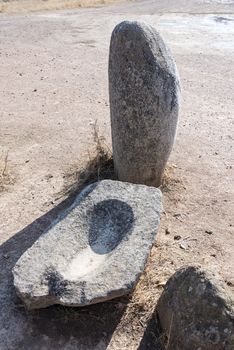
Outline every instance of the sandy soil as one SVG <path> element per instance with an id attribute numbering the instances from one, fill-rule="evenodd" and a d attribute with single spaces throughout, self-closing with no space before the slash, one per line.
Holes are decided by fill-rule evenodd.
<path id="1" fill-rule="evenodd" d="M 0 0 L 0 13 L 25 13 L 46 10 L 56 10 L 67 9 L 78 8 L 91 7 L 113 3 L 121 2 L 121 0 L 10 0 L 6 1 L 4 0 Z"/>
<path id="2" fill-rule="evenodd" d="M 12 16 L 0 14 L 0 145 L 0 214 L 0 265 L 0 349 L 45 349 L 160 349 L 150 327 L 156 327 L 153 310 L 157 299 L 167 278 L 180 266 L 195 262 L 217 271 L 232 289 L 234 285 L 233 220 L 234 205 L 233 166 L 234 153 L 233 148 L 234 123 L 232 114 L 234 105 L 233 86 L 234 64 L 233 38 L 234 30 L 234 1 L 145 1 L 93 9 L 83 9 Z M 123 19 L 139 19 L 156 26 L 170 47 L 176 59 L 183 87 L 183 98 L 177 139 L 170 161 L 169 181 L 164 187 L 164 213 L 158 239 L 152 251 L 147 269 L 131 299 L 126 298 L 105 304 L 77 310 L 56 307 L 31 313 L 25 312 L 14 292 L 11 270 L 19 256 L 31 245 L 52 220 L 72 199 L 65 200 L 65 190 L 74 180 L 74 173 L 84 165 L 92 154 L 95 147 L 92 132 L 95 120 L 110 147 L 110 131 L 107 70 L 110 34 L 114 26 Z M 175 236 L 182 237 L 176 241 Z"/>

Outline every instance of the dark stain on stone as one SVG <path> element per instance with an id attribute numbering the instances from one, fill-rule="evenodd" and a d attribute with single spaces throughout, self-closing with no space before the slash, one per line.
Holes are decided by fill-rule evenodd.
<path id="1" fill-rule="evenodd" d="M 49 294 L 53 296 L 60 297 L 65 295 L 63 294 L 68 294 L 68 281 L 64 280 L 62 276 L 56 271 L 48 271 L 46 275 L 46 280 L 48 284 L 49 290 Z"/>
<path id="2" fill-rule="evenodd" d="M 120 243 L 124 238 L 130 234 L 133 227 L 134 220 L 134 216 L 132 208 L 126 203 L 122 201 L 115 199 L 110 199 L 99 202 L 95 205 L 90 214 L 89 231 L 89 243 L 92 250 L 97 254 L 106 254 L 114 250 Z"/>
<path id="3" fill-rule="evenodd" d="M 81 296 L 80 300 L 81 298 L 81 303 L 84 304 L 85 304 L 87 300 L 85 292 L 85 288 L 87 283 L 85 282 L 87 281 L 83 281 L 78 284 L 80 284 L 81 292 Z"/>
<path id="4" fill-rule="evenodd" d="M 230 22 L 233 22 L 234 20 L 234 18 L 225 17 L 219 16 L 215 16 L 214 19 L 216 22 L 227 24 Z"/>

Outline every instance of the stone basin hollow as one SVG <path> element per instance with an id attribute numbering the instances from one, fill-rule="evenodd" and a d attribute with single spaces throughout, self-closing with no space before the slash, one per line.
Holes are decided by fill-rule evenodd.
<path id="1" fill-rule="evenodd" d="M 74 256 L 70 262 L 64 275 L 64 278 L 68 278 L 71 280 L 76 280 L 91 273 L 99 267 L 107 259 L 110 254 L 114 254 L 115 249 L 119 246 L 122 240 L 127 238 L 131 233 L 134 222 L 134 215 L 131 206 L 125 202 L 115 199 L 108 199 L 110 200 L 105 200 L 98 203 L 88 213 L 89 220 L 88 221 L 88 245 Z"/>

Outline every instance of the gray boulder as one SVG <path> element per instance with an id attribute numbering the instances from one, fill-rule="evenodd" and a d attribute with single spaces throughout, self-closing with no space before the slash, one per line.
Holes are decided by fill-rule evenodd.
<path id="1" fill-rule="evenodd" d="M 144 268 L 152 245 L 155 239 L 160 219 L 161 205 L 161 192 L 154 188 L 141 185 L 137 185 L 108 180 L 104 180 L 89 186 L 78 196 L 71 207 L 63 213 L 39 239 L 20 258 L 13 269 L 14 283 L 17 293 L 28 309 L 41 308 L 54 304 L 60 304 L 68 306 L 82 306 L 104 301 L 121 296 L 132 291 L 138 280 Z"/>
<path id="2" fill-rule="evenodd" d="M 139 183 L 158 187 L 161 183 L 163 172 L 173 145 L 176 131 L 179 108 L 180 85 L 176 66 L 169 50 L 160 35 L 154 28 L 143 23 L 125 21 L 116 26 L 112 34 L 109 57 L 109 88 L 114 166 L 119 180 L 135 183 Z"/>
<path id="3" fill-rule="evenodd" d="M 194 266 L 190 266 L 181 269 L 174 274 L 168 281 L 157 305 L 157 310 L 163 333 L 167 335 L 167 350 L 230 350 L 234 349 L 234 302 L 233 295 L 224 283 L 216 275 Z"/>

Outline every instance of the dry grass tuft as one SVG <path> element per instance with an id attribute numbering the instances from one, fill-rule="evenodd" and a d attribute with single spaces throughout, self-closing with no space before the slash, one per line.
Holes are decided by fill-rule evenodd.
<path id="1" fill-rule="evenodd" d="M 117 179 L 114 172 L 114 168 L 112 152 L 107 145 L 104 136 L 101 136 L 99 130 L 96 120 L 93 126 L 93 139 L 95 147 L 91 155 L 89 152 L 88 156 L 89 160 L 86 162 L 84 167 L 82 167 L 79 171 L 79 167 L 75 165 L 74 169 L 64 175 L 65 183 L 64 189 L 60 194 L 63 196 L 67 196 L 79 193 L 82 188 L 87 185 L 94 182 L 104 179 Z M 176 179 L 174 173 L 177 166 L 174 164 L 168 164 L 164 172 L 161 188 L 162 192 L 172 192 L 177 188 L 182 186 L 182 182 L 178 179 Z"/>
<path id="2" fill-rule="evenodd" d="M 75 8 L 92 7 L 100 5 L 106 5 L 106 4 L 119 2 L 122 0 L 14 0 L 6 1 L 0 0 L 0 12 L 5 13 L 22 13 L 38 11 L 51 10 L 70 9 Z"/>
<path id="3" fill-rule="evenodd" d="M 12 184 L 13 183 L 13 179 L 10 176 L 8 170 L 8 157 L 9 151 L 7 151 L 4 156 L 0 158 L 0 192 L 3 192 L 7 187 L 7 186 Z"/>
<path id="4" fill-rule="evenodd" d="M 168 164 L 164 172 L 162 183 L 160 187 L 160 188 L 163 193 L 171 203 L 174 203 L 174 205 L 182 200 L 183 198 L 184 191 L 186 190 L 186 185 L 184 181 L 185 180 L 180 177 L 179 178 L 175 172 L 177 168 L 177 166 L 173 164 Z"/>
<path id="5" fill-rule="evenodd" d="M 89 153 L 89 159 L 85 166 L 77 171 L 78 167 L 68 173 L 64 175 L 65 183 L 64 189 L 60 195 L 65 196 L 74 195 L 80 192 L 85 186 L 94 182 L 99 181 L 103 179 L 116 179 L 114 172 L 113 158 L 111 151 L 107 145 L 104 137 L 100 135 L 99 129 L 96 121 L 93 127 L 93 137 L 95 148 L 91 156 Z"/>
<path id="6" fill-rule="evenodd" d="M 172 189 L 175 182 L 176 181 L 174 177 L 175 169 L 178 167 L 174 164 L 168 164 L 165 169 L 163 176 L 161 187 L 161 190 L 165 192 L 169 192 Z"/>
<path id="7" fill-rule="evenodd" d="M 166 338 L 164 333 L 160 333 L 160 326 L 156 310 L 157 303 L 167 280 L 171 275 L 173 271 L 170 269 L 165 268 L 164 247 L 160 244 L 156 244 L 152 250 L 146 268 L 130 298 L 125 312 L 111 340 L 108 350 L 113 350 L 117 349 L 119 344 L 121 344 L 121 348 L 126 349 L 132 349 L 131 345 L 136 343 L 139 345 L 146 333 L 149 335 L 150 341 L 150 345 L 149 349 L 156 349 L 160 350 L 164 349 L 165 340 Z M 123 344 L 121 339 L 125 339 Z"/>

